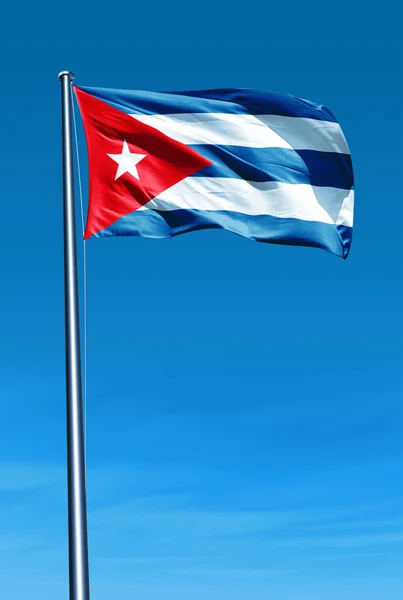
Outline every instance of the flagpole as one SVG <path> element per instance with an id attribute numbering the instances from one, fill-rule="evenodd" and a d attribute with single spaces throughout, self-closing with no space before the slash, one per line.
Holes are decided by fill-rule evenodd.
<path id="1" fill-rule="evenodd" d="M 58 74 L 62 87 L 62 127 L 63 171 L 64 221 L 64 269 L 65 291 L 66 380 L 67 444 L 68 488 L 68 523 L 69 545 L 69 580 L 70 600 L 90 600 L 89 582 L 88 551 L 85 473 L 85 450 L 84 443 L 80 341 L 77 266 L 74 190 L 74 175 L 72 142 L 71 101 L 71 85 L 74 75 L 66 70 Z"/>

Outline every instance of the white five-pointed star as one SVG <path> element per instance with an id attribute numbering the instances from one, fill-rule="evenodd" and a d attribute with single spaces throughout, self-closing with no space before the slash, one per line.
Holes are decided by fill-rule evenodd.
<path id="1" fill-rule="evenodd" d="M 127 172 L 139 180 L 140 179 L 136 165 L 144 158 L 148 155 L 144 154 L 131 153 L 126 140 L 124 140 L 121 154 L 106 154 L 119 165 L 115 177 L 115 181 Z"/>

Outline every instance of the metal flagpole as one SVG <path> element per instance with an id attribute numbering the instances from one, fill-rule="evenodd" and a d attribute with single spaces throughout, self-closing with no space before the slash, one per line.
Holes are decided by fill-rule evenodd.
<path id="1" fill-rule="evenodd" d="M 70 600 L 90 600 L 89 583 L 85 471 L 85 456 L 83 422 L 79 316 L 77 268 L 73 161 L 71 123 L 71 83 L 74 77 L 72 73 L 63 70 L 59 75 L 62 87 L 62 126 L 63 148 L 63 184 L 64 206 L 64 261 L 65 297 L 66 370 L 67 448 L 68 474 L 68 519 L 69 541 L 69 578 Z"/>

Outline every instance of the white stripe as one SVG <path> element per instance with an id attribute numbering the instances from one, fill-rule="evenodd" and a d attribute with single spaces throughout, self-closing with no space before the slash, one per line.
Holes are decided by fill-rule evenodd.
<path id="1" fill-rule="evenodd" d="M 305 184 L 292 184 L 273 182 L 258 183 L 245 181 L 240 179 L 189 177 L 168 189 L 145 205 L 145 209 L 168 211 L 179 209 L 195 210 L 232 211 L 250 215 L 269 215 L 282 218 L 290 218 L 334 224 L 338 223 L 352 226 L 352 219 L 353 191 L 322 187 L 315 187 Z"/>
<path id="2" fill-rule="evenodd" d="M 336 224 L 341 225 L 345 225 L 351 227 L 353 226 L 354 206 L 354 192 L 355 191 L 351 190 L 349 195 L 345 199 L 336 220 Z"/>
<path id="3" fill-rule="evenodd" d="M 348 147 L 342 131 L 338 123 L 295 117 L 285 117 L 273 115 L 261 115 L 214 113 L 185 113 L 187 114 L 153 115 L 131 114 L 132 117 L 148 125 L 157 129 L 169 137 L 185 144 L 233 145 L 245 147 L 262 148 L 287 148 L 317 150 L 327 152 L 349 153 Z"/>
<path id="4" fill-rule="evenodd" d="M 259 119 L 252 115 L 246 114 L 196 113 L 188 114 L 154 115 L 131 114 L 132 117 L 160 131 L 169 137 L 184 144 L 230 145 L 259 148 L 291 148 L 290 144 L 281 137 Z"/>
<path id="5" fill-rule="evenodd" d="M 274 115 L 260 115 L 258 118 L 262 120 L 266 125 L 270 127 L 280 136 L 284 139 L 296 150 L 306 149 L 327 152 L 332 152 L 348 154 L 350 153 L 345 137 L 339 124 L 332 122 L 323 121 L 307 118 L 286 117 Z"/>

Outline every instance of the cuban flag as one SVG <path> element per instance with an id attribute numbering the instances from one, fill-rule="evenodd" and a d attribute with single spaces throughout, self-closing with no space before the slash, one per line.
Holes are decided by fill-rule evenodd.
<path id="1" fill-rule="evenodd" d="M 243 89 L 225 89 L 172 92 L 128 91 L 74 86 L 84 125 L 88 148 L 90 193 L 85 237 L 132 236 L 164 238 L 199 229 L 221 228 L 256 241 L 319 247 L 346 259 L 351 245 L 353 218 L 353 173 L 350 153 L 340 126 L 329 109 L 306 100 L 277 92 Z"/>

